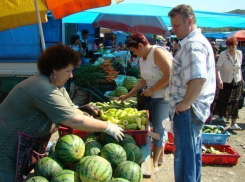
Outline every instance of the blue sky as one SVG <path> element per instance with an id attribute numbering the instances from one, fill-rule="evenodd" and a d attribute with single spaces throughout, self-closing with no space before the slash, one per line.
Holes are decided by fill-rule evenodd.
<path id="1" fill-rule="evenodd" d="M 172 7 L 176 6 L 180 4 L 186 4 L 191 5 L 194 10 L 208 11 L 213 12 L 226 12 L 237 9 L 241 9 L 245 10 L 245 0 L 124 0 L 123 4 L 124 3 L 139 3 L 150 4 L 166 6 Z"/>

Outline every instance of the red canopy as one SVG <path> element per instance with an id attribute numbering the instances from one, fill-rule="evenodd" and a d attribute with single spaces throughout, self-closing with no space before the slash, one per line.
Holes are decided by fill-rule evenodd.
<path id="1" fill-rule="evenodd" d="M 231 37 L 232 37 L 232 36 L 237 38 L 238 41 L 245 41 L 245 31 L 243 30 L 238 31 L 232 32 L 228 34 L 225 36 L 226 38 Z"/>

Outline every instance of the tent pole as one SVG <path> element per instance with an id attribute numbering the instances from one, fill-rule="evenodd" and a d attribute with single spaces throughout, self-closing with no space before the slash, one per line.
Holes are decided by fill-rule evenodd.
<path id="1" fill-rule="evenodd" d="M 42 46 L 43 52 L 46 48 L 44 38 L 42 26 L 41 21 L 39 10 L 38 4 L 37 0 L 33 0 L 35 1 L 36 12 L 38 21 L 39 32 Z"/>

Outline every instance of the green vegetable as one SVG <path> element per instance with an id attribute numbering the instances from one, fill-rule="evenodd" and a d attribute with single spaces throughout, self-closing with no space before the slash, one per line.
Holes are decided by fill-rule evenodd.
<path id="1" fill-rule="evenodd" d="M 129 124 L 125 126 L 125 129 L 128 130 L 132 129 L 136 130 L 137 128 L 137 124 L 135 123 L 131 123 L 133 124 Z"/>

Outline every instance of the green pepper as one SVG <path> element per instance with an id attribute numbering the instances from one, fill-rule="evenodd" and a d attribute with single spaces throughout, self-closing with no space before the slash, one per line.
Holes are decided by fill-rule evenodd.
<path id="1" fill-rule="evenodd" d="M 100 118 L 105 121 L 107 120 L 107 115 L 104 114 L 103 110 L 101 110 L 100 114 Z"/>
<path id="2" fill-rule="evenodd" d="M 125 126 L 126 130 L 130 130 L 131 129 L 136 130 L 137 128 L 137 124 L 135 123 L 131 123 L 133 124 L 129 124 Z"/>
<path id="3" fill-rule="evenodd" d="M 127 115 L 127 112 L 123 110 L 118 116 L 119 119 L 122 118 Z"/>

